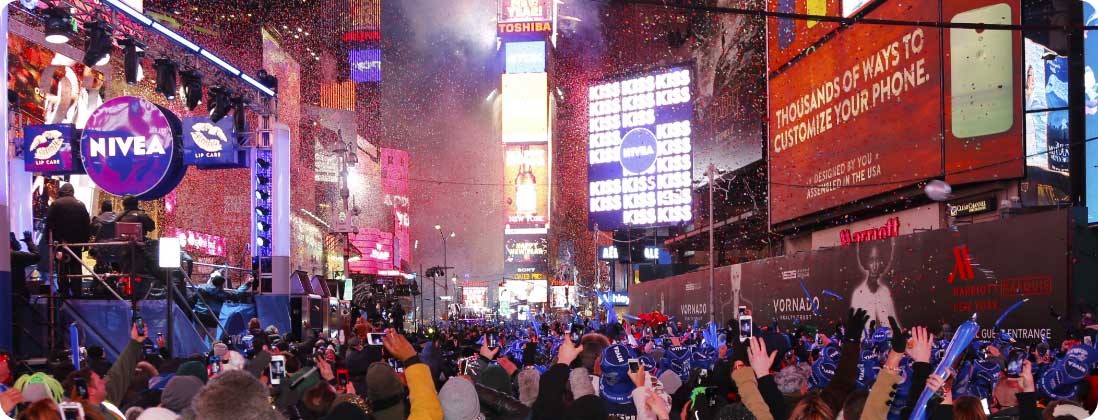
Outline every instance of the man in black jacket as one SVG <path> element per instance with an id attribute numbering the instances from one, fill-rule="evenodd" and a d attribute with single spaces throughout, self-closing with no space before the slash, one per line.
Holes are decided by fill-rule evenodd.
<path id="1" fill-rule="evenodd" d="M 51 203 L 47 213 L 46 223 L 47 231 L 54 242 L 71 243 L 84 243 L 90 238 L 90 216 L 86 207 L 83 203 L 74 197 L 74 188 L 70 182 L 59 187 L 58 198 Z M 73 275 L 77 276 L 81 275 L 80 262 L 67 252 L 63 251 L 61 260 L 56 264 L 56 270 L 62 294 L 72 297 L 80 297 L 82 293 L 82 279 L 78 277 L 68 277 Z M 73 247 L 72 251 L 79 256 L 84 250 L 80 247 Z"/>

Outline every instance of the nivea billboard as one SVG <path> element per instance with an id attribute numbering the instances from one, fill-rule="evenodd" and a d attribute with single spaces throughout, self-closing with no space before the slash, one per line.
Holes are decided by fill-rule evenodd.
<path id="1" fill-rule="evenodd" d="M 93 112 L 89 118 L 80 141 L 80 156 L 88 175 L 99 188 L 113 195 L 133 194 L 144 200 L 159 198 L 171 191 L 183 178 L 186 168 L 183 164 L 180 142 L 174 134 L 181 131 L 179 119 L 169 111 L 141 98 L 124 96 L 109 100 Z"/>
<path id="2" fill-rule="evenodd" d="M 182 122 L 183 130 L 183 163 L 201 168 L 219 168 L 240 167 L 247 166 L 237 142 L 234 126 L 231 118 L 224 118 L 215 124 L 209 117 L 185 117 Z"/>
<path id="3" fill-rule="evenodd" d="M 51 124 L 47 125 L 33 125 L 24 127 L 24 156 L 25 170 L 28 172 L 48 174 L 71 174 L 80 172 L 79 160 L 74 168 L 73 145 L 74 126 L 70 124 Z"/>

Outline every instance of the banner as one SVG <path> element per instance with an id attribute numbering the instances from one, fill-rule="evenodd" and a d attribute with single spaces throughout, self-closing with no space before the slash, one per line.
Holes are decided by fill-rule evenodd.
<path id="1" fill-rule="evenodd" d="M 1062 314 L 1067 313 L 1070 234 L 1067 210 L 1013 217 L 1008 221 L 990 222 L 961 226 L 958 231 L 938 230 L 717 268 L 716 273 L 716 317 L 720 323 L 735 316 L 735 295 L 739 294 L 739 305 L 750 307 L 757 325 L 768 325 L 774 321 L 787 328 L 796 323 L 829 326 L 841 321 L 851 306 L 868 309 L 872 319 L 887 325 L 887 316 L 895 316 L 902 327 L 925 325 L 936 333 L 944 323 L 956 326 L 976 313 L 982 327 L 989 328 L 1008 306 L 1027 298 L 1031 300 L 1005 319 L 1002 326 L 1020 340 L 1051 336 L 1057 339 L 1065 338 L 1063 327 L 1048 315 L 1050 305 Z M 709 321 L 708 273 L 705 269 L 666 279 L 630 286 L 630 312 L 637 313 L 659 310 L 683 322 Z M 990 331 L 982 330 L 979 337 L 990 338 Z"/>
<path id="2" fill-rule="evenodd" d="M 547 144 L 531 145 L 509 145 L 504 145 L 505 166 L 504 171 L 504 195 L 506 206 L 505 234 L 546 233 L 549 219 L 549 149 Z"/>
<path id="3" fill-rule="evenodd" d="M 81 159 L 89 177 L 100 189 L 117 196 L 132 194 L 143 200 L 149 200 L 163 197 L 181 182 L 186 170 L 174 133 L 181 129 L 180 121 L 169 111 L 141 98 L 123 96 L 109 100 L 92 113 L 82 134 L 80 146 Z"/>
<path id="4" fill-rule="evenodd" d="M 232 118 L 223 118 L 215 124 L 207 117 L 185 117 L 183 121 L 183 160 L 185 165 L 192 165 L 201 168 L 215 168 L 238 167 L 246 164 L 246 156 L 241 156 Z"/>
<path id="5" fill-rule="evenodd" d="M 73 140 L 74 130 L 72 124 L 53 124 L 49 125 L 32 125 L 24 127 L 23 151 L 26 172 L 49 174 L 68 174 L 80 172 L 80 168 L 74 165 Z M 74 162 L 80 164 L 79 159 Z"/>

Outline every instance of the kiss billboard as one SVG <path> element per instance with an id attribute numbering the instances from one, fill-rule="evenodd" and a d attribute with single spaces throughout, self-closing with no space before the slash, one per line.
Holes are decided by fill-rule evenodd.
<path id="1" fill-rule="evenodd" d="M 770 167 L 771 224 L 777 224 L 941 176 L 953 184 L 1022 177 L 1024 171 L 1021 99 L 1021 38 L 1016 32 L 992 30 L 944 29 L 859 23 L 841 31 L 770 78 L 770 98 L 768 148 Z M 1003 2 L 984 0 L 905 2 L 889 0 L 867 13 L 868 18 L 975 23 L 1011 24 L 1021 21 L 1017 1 Z"/>
<path id="2" fill-rule="evenodd" d="M 74 127 L 70 124 L 50 124 L 48 125 L 32 125 L 24 127 L 24 158 L 25 170 L 29 172 L 49 174 L 67 174 L 79 172 L 80 167 L 74 167 L 73 139 L 74 133 Z M 79 159 L 75 161 L 79 165 Z"/>
<path id="3" fill-rule="evenodd" d="M 1025 298 L 1030 300 L 1008 316 L 1001 325 L 1018 339 L 1033 339 L 1051 334 L 1055 338 L 1064 339 L 1064 328 L 1048 315 L 1050 305 L 1062 314 L 1068 314 L 1069 288 L 1074 299 L 1083 299 L 1086 294 L 1070 285 L 1069 264 L 1074 256 L 1085 255 L 1084 249 L 1071 247 L 1074 235 L 1092 235 L 1073 226 L 1066 210 L 1019 216 L 1006 221 L 964 225 L 955 232 L 944 229 L 717 268 L 716 318 L 722 322 L 735 316 L 735 296 L 739 294 L 739 305 L 751 308 L 756 325 L 770 325 L 772 321 L 789 328 L 796 322 L 832 328 L 853 307 L 867 308 L 873 320 L 887 324 L 889 316 L 895 316 L 902 327 L 925 325 L 936 333 L 945 322 L 955 327 L 975 313 L 982 328 L 979 337 L 988 337 L 993 324 L 1008 307 Z M 630 309 L 633 314 L 658 309 L 684 323 L 708 322 L 708 271 L 702 270 L 667 279 L 633 285 L 630 289 Z"/>

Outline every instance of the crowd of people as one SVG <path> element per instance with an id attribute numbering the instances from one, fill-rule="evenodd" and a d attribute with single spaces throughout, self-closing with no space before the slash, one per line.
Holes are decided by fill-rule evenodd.
<path id="1" fill-rule="evenodd" d="M 802 420 L 845 419 L 935 419 L 1089 419 L 1098 401 L 1098 352 L 1084 338 L 1094 329 L 1074 328 L 1062 343 L 1020 343 L 1001 333 L 994 340 L 963 343 L 964 354 L 942 369 L 936 368 L 952 343 L 922 325 L 907 329 L 872 324 L 864 310 L 851 310 L 844 319 L 820 326 L 801 324 L 792 329 L 756 325 L 743 329 L 734 319 L 725 325 L 683 325 L 665 317 L 600 322 L 574 317 L 536 321 L 435 323 L 406 335 L 362 317 L 344 330 L 291 338 L 252 319 L 246 336 L 216 343 L 207 355 L 173 355 L 139 323 L 132 327 L 129 342 L 112 364 L 105 360 L 102 349 L 91 348 L 74 358 L 62 358 L 34 372 L 27 364 L 0 355 L 0 416 L 26 420 L 111 419 L 306 419 L 442 419 L 446 420 L 633 419 L 641 420 L 720 419 Z M 917 406 L 923 393 L 934 396 L 922 407 Z"/>

